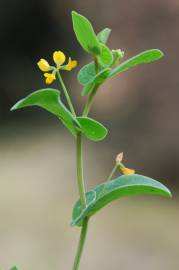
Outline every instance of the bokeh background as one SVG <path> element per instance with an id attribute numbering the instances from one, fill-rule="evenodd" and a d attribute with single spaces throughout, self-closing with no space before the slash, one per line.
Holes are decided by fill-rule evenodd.
<path id="1" fill-rule="evenodd" d="M 109 42 L 110 48 L 120 48 L 125 51 L 125 59 L 147 49 L 160 48 L 166 55 L 161 61 L 134 68 L 109 81 L 97 94 L 91 116 L 104 123 L 111 130 L 106 140 L 99 143 L 85 142 L 85 173 L 87 190 L 104 181 L 112 167 L 116 153 L 123 151 L 125 156 L 125 163 L 128 167 L 135 168 L 137 172 L 160 180 L 171 188 L 174 196 L 172 200 L 163 198 L 141 197 L 123 198 L 104 209 L 92 220 L 80 269 L 104 269 L 169 270 L 178 270 L 179 240 L 178 182 L 179 176 L 179 124 L 178 120 L 179 110 L 179 86 L 178 63 L 179 33 L 179 0 L 131 0 L 93 0 L 89 1 L 33 0 L 29 1 L 17 0 L 0 0 L 0 123 L 0 268 L 6 270 L 15 264 L 22 270 L 71 269 L 80 229 L 69 227 L 72 206 L 78 195 L 75 179 L 75 141 L 66 131 L 59 121 L 48 113 L 37 108 L 31 108 L 15 112 L 9 112 L 10 107 L 19 99 L 33 91 L 45 87 L 41 72 L 37 68 L 36 62 L 42 57 L 51 61 L 52 51 L 60 49 L 79 62 L 79 67 L 72 72 L 64 74 L 64 79 L 70 90 L 75 105 L 80 113 L 85 101 L 80 95 L 81 87 L 76 80 L 77 72 L 89 59 L 76 41 L 71 24 L 71 10 L 79 11 L 91 20 L 97 33 L 106 26 L 113 29 Z"/>

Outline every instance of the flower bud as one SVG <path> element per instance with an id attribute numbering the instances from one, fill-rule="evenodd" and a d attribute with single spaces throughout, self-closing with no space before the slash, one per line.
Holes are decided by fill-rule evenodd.
<path id="1" fill-rule="evenodd" d="M 123 51 L 119 49 L 115 50 L 112 50 L 113 58 L 113 65 L 115 65 L 119 63 L 122 59 L 124 56 L 124 51 Z"/>

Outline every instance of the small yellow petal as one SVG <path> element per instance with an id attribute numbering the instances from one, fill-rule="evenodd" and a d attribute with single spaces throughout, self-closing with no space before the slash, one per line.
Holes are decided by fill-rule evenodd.
<path id="1" fill-rule="evenodd" d="M 51 68 L 48 62 L 44 59 L 40 59 L 40 60 L 37 64 L 40 70 L 46 72 L 44 71 L 49 71 Z"/>
<path id="2" fill-rule="evenodd" d="M 70 57 L 67 65 L 66 64 L 65 70 L 70 71 L 77 66 L 77 61 L 75 60 L 71 60 L 71 59 Z"/>
<path id="3" fill-rule="evenodd" d="M 125 175 L 133 175 L 135 172 L 135 170 L 124 167 L 125 168 L 121 168 L 122 173 Z"/>
<path id="4" fill-rule="evenodd" d="M 62 65 L 65 61 L 66 58 L 64 53 L 60 51 L 55 51 L 53 54 L 53 58 L 54 62 L 58 65 Z"/>
<path id="5" fill-rule="evenodd" d="M 44 77 L 46 78 L 45 82 L 47 83 L 45 84 L 51 84 L 56 78 L 54 74 L 48 73 L 44 73 Z"/>

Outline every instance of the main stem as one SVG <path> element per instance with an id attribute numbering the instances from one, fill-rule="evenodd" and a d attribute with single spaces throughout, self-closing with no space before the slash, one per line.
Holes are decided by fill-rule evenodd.
<path id="1" fill-rule="evenodd" d="M 83 157 L 82 140 L 82 134 L 80 131 L 77 135 L 76 142 L 76 153 L 77 171 L 77 179 L 79 192 L 80 198 L 80 200 L 82 208 L 86 208 L 86 204 L 85 189 L 84 185 L 83 168 Z"/>
<path id="2" fill-rule="evenodd" d="M 80 200 L 82 209 L 86 208 L 87 206 L 85 192 L 84 180 L 83 175 L 83 160 L 82 141 L 82 134 L 80 131 L 77 135 L 76 142 L 77 163 L 77 175 L 78 187 L 80 196 Z M 81 231 L 80 237 L 78 245 L 77 251 L 74 262 L 73 269 L 71 270 L 78 270 L 79 268 L 81 258 L 87 233 L 89 216 L 88 218 L 87 216 L 83 221 Z M 93 90 L 86 103 L 86 105 L 83 112 L 83 116 L 87 116 L 90 110 L 94 97 L 99 86 L 96 86 Z M 95 63 L 96 73 L 98 73 L 98 62 L 97 58 L 94 59 Z M 58 73 L 60 77 L 59 78 L 61 77 L 59 73 Z"/>
<path id="3" fill-rule="evenodd" d="M 78 245 L 78 247 L 74 262 L 73 269 L 74 270 L 78 270 L 79 268 L 81 258 L 83 250 L 86 237 L 87 233 L 88 225 L 88 217 L 84 219 L 83 224 L 81 230 L 80 239 Z"/>
<path id="4" fill-rule="evenodd" d="M 82 208 L 86 208 L 86 201 L 85 190 L 83 174 L 83 160 L 82 141 L 82 134 L 80 131 L 77 135 L 76 142 L 76 150 L 77 158 L 76 156 L 77 164 L 77 176 L 78 186 L 80 198 L 81 206 Z M 86 217 L 83 222 L 79 241 L 77 251 L 74 262 L 73 269 L 74 270 L 78 270 L 79 268 L 81 258 L 83 250 L 87 232 L 88 226 L 88 217 Z"/>

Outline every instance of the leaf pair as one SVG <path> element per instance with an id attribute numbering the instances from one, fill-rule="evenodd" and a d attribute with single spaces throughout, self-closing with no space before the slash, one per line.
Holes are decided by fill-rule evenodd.
<path id="1" fill-rule="evenodd" d="M 84 66 L 79 72 L 78 76 L 78 80 L 84 87 L 82 93 L 82 95 L 87 95 L 91 93 L 92 92 L 95 85 L 99 85 L 101 84 L 107 79 L 115 76 L 122 72 L 123 72 L 138 65 L 153 62 L 159 59 L 163 56 L 163 54 L 160 50 L 156 49 L 151 49 L 153 50 L 148 50 L 141 53 L 127 60 L 116 67 L 114 69 L 106 68 L 102 70 L 96 75 L 94 62 L 91 63 Z"/>
<path id="2" fill-rule="evenodd" d="M 112 69 L 113 55 L 110 49 L 105 45 L 109 37 L 111 30 L 108 28 L 106 28 L 96 35 L 92 26 L 88 19 L 74 11 L 72 13 L 73 26 L 77 39 L 84 50 L 89 53 L 93 55 L 98 61 L 100 65 L 100 71 L 96 76 L 95 64 L 93 62 L 84 66 L 80 71 L 78 75 L 78 79 L 80 83 L 84 86 L 82 93 L 82 95 L 88 95 L 94 90 L 95 86 L 98 86 L 104 82 L 107 78 L 111 78 L 120 73 L 136 66 L 137 65 L 143 64 L 155 61 L 161 58 L 163 54 L 160 50 L 156 49 L 148 50 L 141 53 L 127 60 L 121 64 L 116 67 Z"/>
<path id="3" fill-rule="evenodd" d="M 66 107 L 62 102 L 60 96 L 60 92 L 57 90 L 49 88 L 45 89 L 42 89 L 34 92 L 18 102 L 10 109 L 14 110 L 26 107 L 33 106 L 38 106 L 48 111 L 54 115 L 59 119 L 60 119 L 67 129 L 75 136 L 77 135 L 77 132 L 81 131 L 87 138 L 94 141 L 98 141 L 104 139 L 107 134 L 107 129 L 100 123 L 95 120 L 88 117 L 75 117 Z"/>
<path id="4" fill-rule="evenodd" d="M 83 221 L 85 217 L 93 215 L 108 204 L 115 200 L 125 196 L 142 195 L 147 194 L 154 195 L 158 195 L 167 197 L 171 197 L 171 193 L 168 188 L 159 182 L 148 177 L 140 175 L 135 174 L 133 175 L 124 175 L 117 178 L 111 181 L 102 184 L 97 186 L 92 190 L 90 192 L 86 193 L 87 207 L 84 209 L 81 208 L 80 200 L 79 202 L 78 200 L 73 209 L 71 226 L 81 226 Z"/>

